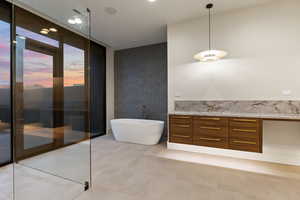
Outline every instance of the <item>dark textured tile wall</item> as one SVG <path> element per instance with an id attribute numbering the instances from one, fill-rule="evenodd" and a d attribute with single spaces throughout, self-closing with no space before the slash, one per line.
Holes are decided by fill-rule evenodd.
<path id="1" fill-rule="evenodd" d="M 150 119 L 167 121 L 167 43 L 158 44 L 152 45 L 129 49 L 122 50 L 115 52 L 115 95 L 116 99 L 115 106 L 115 116 L 118 118 L 134 118 L 141 119 L 145 118 Z"/>

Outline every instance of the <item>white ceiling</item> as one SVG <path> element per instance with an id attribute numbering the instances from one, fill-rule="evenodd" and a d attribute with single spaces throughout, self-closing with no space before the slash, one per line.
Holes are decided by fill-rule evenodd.
<path id="1" fill-rule="evenodd" d="M 222 12 L 240 8 L 248 7 L 266 3 L 273 0 L 200 0 L 158 0 L 152 4 L 146 0 L 18 0 L 28 5 L 28 6 L 57 20 L 61 23 L 66 23 L 67 19 L 72 15 L 72 9 L 85 10 L 84 8 L 90 8 L 92 15 L 92 37 L 116 49 L 121 49 L 163 42 L 167 40 L 166 31 L 166 25 L 176 23 L 190 19 L 196 18 L 201 16 L 207 14 L 205 6 L 209 1 L 215 4 L 214 12 Z M 118 12 L 114 14 L 110 14 L 106 10 L 114 12 L 113 7 Z"/>

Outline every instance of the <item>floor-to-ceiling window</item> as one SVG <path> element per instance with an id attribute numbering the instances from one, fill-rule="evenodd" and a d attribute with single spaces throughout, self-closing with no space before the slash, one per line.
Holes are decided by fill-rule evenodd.
<path id="1" fill-rule="evenodd" d="M 57 26 L 30 13 L 16 6 L 15 11 L 16 37 L 16 67 L 15 91 L 16 143 L 16 159 L 19 160 L 52 150 L 58 147 L 58 141 L 60 137 L 60 125 L 63 125 L 56 116 L 62 100 L 59 83 L 63 77 L 60 73 L 60 60 L 62 57 L 59 41 L 59 37 L 62 31 Z M 57 30 L 45 34 L 41 33 L 44 28 L 50 29 L 51 28 Z"/>
<path id="2" fill-rule="evenodd" d="M 11 100 L 10 95 L 10 83 L 11 77 L 10 79 L 11 57 L 11 46 L 10 48 L 11 43 L 10 39 L 11 29 L 11 10 L 10 5 L 4 2 L 0 2 L 0 166 L 8 163 L 12 161 L 11 150 L 11 109 L 10 104 Z"/>
<path id="3" fill-rule="evenodd" d="M 52 109 L 54 104 L 54 78 L 53 76 L 58 58 L 58 41 L 39 34 L 22 27 L 22 24 L 16 27 L 17 55 L 16 53 L 17 63 L 17 78 L 16 80 L 19 86 L 17 89 L 18 95 L 17 104 L 19 105 L 19 109 L 17 111 L 18 116 L 25 120 L 20 125 L 19 120 L 17 124 L 20 128 L 17 132 L 19 137 L 17 137 L 18 147 L 18 157 L 26 157 L 40 153 L 38 149 L 51 149 L 55 140 L 53 128 L 54 128 L 53 119 L 54 118 Z"/>

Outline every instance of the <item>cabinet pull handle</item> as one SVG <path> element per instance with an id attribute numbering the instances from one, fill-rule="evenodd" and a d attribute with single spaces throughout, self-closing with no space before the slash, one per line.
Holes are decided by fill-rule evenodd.
<path id="1" fill-rule="evenodd" d="M 186 138 L 190 138 L 190 136 L 176 135 L 172 135 L 173 137 Z"/>
<path id="2" fill-rule="evenodd" d="M 218 118 L 204 117 L 203 117 L 200 119 L 207 120 L 220 121 L 222 119 Z"/>
<path id="3" fill-rule="evenodd" d="M 233 131 L 244 132 L 248 132 L 255 133 L 258 131 L 254 130 L 240 129 L 233 129 Z"/>
<path id="4" fill-rule="evenodd" d="M 257 122 L 257 120 L 253 119 L 233 119 L 233 121 L 242 122 Z"/>
<path id="5" fill-rule="evenodd" d="M 221 130 L 221 128 L 215 127 L 203 127 L 205 126 L 199 128 L 203 129 L 214 130 Z"/>
<path id="6" fill-rule="evenodd" d="M 205 138 L 201 137 L 200 140 L 214 141 L 221 141 L 221 139 L 207 138 Z"/>
<path id="7" fill-rule="evenodd" d="M 190 128 L 190 125 L 175 125 L 176 127 L 185 128 Z"/>
<path id="8" fill-rule="evenodd" d="M 254 142 L 253 142 L 245 141 L 236 140 L 232 142 L 240 144 L 246 144 L 255 145 L 258 143 Z"/>

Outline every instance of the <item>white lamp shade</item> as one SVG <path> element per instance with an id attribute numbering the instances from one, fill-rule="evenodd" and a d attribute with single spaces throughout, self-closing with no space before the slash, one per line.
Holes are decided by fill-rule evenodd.
<path id="1" fill-rule="evenodd" d="M 194 56 L 194 59 L 198 60 L 202 62 L 214 61 L 219 60 L 223 58 L 227 55 L 227 52 L 219 50 L 205 50 L 207 51 L 203 51 L 199 53 Z"/>

